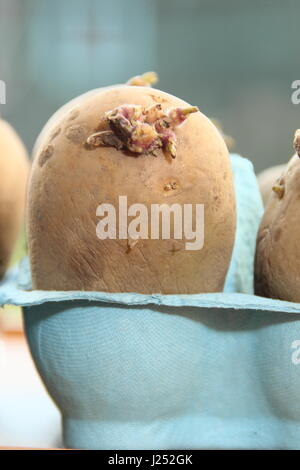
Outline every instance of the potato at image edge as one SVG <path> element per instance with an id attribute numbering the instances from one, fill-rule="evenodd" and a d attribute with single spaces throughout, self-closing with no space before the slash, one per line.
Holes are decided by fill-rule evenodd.
<path id="1" fill-rule="evenodd" d="M 0 188 L 0 277 L 2 277 L 6 270 L 16 242 L 20 233 L 23 222 L 25 204 L 26 188 L 29 164 L 27 154 L 24 146 L 17 134 L 7 122 L 0 120 L 0 177 L 1 181 Z"/>
<path id="2" fill-rule="evenodd" d="M 262 296 L 295 302 L 300 302 L 300 251 L 299 247 L 300 231 L 300 162 L 299 157 L 296 155 L 291 158 L 282 175 L 275 184 L 275 189 L 269 198 L 261 224 L 258 233 L 255 264 L 255 293 Z"/>

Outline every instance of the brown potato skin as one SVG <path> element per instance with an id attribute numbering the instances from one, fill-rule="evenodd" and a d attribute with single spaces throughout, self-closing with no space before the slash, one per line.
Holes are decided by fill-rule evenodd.
<path id="1" fill-rule="evenodd" d="M 170 161 L 160 152 L 157 158 L 151 155 L 134 155 L 108 147 L 88 149 L 85 143 L 87 137 L 97 129 L 104 113 L 122 104 L 139 104 L 145 107 L 160 102 L 164 109 L 174 106 L 187 106 L 185 102 L 166 93 L 151 88 L 121 86 L 114 88 L 100 90 L 76 100 L 74 107 L 65 107 L 66 112 L 57 114 L 58 118 L 50 130 L 48 125 L 39 138 L 34 154 L 34 162 L 30 180 L 28 198 L 28 243 L 34 289 L 48 290 L 77 290 L 174 294 L 179 293 L 185 294 L 222 291 L 232 252 L 235 234 L 235 200 L 231 168 L 227 148 L 215 126 L 200 112 L 191 115 L 183 125 L 175 130 L 179 140 L 177 159 Z M 96 226 L 100 219 L 96 215 L 96 209 L 103 201 L 118 207 L 118 195 L 128 195 L 128 206 L 134 203 L 144 203 L 149 211 L 152 203 L 205 204 L 205 238 L 203 250 L 194 251 L 184 250 L 185 240 L 141 240 L 128 252 L 128 240 L 99 240 L 96 235 Z M 178 184 L 178 189 L 166 192 L 163 186 L 174 179 Z"/>
<path id="2" fill-rule="evenodd" d="M 269 198 L 259 230 L 257 240 L 255 263 L 255 293 L 261 296 L 295 302 L 300 302 L 300 215 L 300 160 L 298 156 L 294 156 L 288 164 L 279 181 L 284 189 L 283 197 L 279 198 L 277 194 L 273 191 Z"/>
<path id="3" fill-rule="evenodd" d="M 7 268 L 15 243 L 16 242 L 22 226 L 24 214 L 27 178 L 28 176 L 29 162 L 25 148 L 19 137 L 10 125 L 3 120 L 0 120 L 0 176 L 1 180 L 0 189 L 0 278 L 2 278 Z"/>

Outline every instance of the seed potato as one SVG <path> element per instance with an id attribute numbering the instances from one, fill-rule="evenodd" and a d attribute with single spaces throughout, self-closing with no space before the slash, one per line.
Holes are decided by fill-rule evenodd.
<path id="1" fill-rule="evenodd" d="M 148 145 L 148 126 L 141 127 L 143 133 L 138 136 L 146 151 L 140 151 L 137 145 L 121 149 L 111 133 L 109 142 L 104 145 L 99 144 L 98 133 L 111 132 L 106 116 L 111 111 L 124 106 L 134 106 L 146 110 L 158 104 L 163 113 L 172 108 L 191 109 L 190 105 L 171 95 L 149 87 L 135 86 L 118 86 L 93 91 L 78 98 L 58 112 L 49 122 L 41 133 L 34 150 L 34 161 L 30 179 L 28 197 L 28 222 L 27 227 L 29 251 L 34 288 L 48 290 L 87 290 L 92 291 L 185 294 L 222 291 L 234 244 L 236 219 L 233 180 L 227 148 L 218 130 L 201 112 L 192 112 L 186 121 L 176 128 L 171 137 L 176 139 L 176 146 L 163 135 L 161 147 Z M 205 204 L 204 247 L 200 250 L 185 250 L 186 239 L 109 239 L 101 240 L 96 235 L 96 229 L 99 219 L 96 214 L 97 208 L 101 203 L 109 203 L 118 208 L 119 195 L 126 195 L 130 206 L 136 203 L 143 203 L 151 213 L 151 204 Z"/>

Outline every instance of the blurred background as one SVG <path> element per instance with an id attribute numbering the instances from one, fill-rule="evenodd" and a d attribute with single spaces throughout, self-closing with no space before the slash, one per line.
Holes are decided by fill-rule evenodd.
<path id="1" fill-rule="evenodd" d="M 284 162 L 292 152 L 291 142 L 294 129 L 300 127 L 300 107 L 291 103 L 291 83 L 300 78 L 299 63 L 300 48 L 299 33 L 300 2 L 296 0 L 191 0 L 0 0 L 0 78 L 7 83 L 7 104 L 1 107 L 1 112 L 17 129 L 30 150 L 41 128 L 50 115 L 61 105 L 71 98 L 92 88 L 124 82 L 131 76 L 153 69 L 160 73 L 159 87 L 199 106 L 204 113 L 221 121 L 226 132 L 236 139 L 236 150 L 253 161 L 257 171 L 273 164 Z"/>
<path id="2" fill-rule="evenodd" d="M 292 153 L 292 139 L 294 130 L 300 126 L 300 105 L 291 104 L 292 82 L 300 78 L 299 61 L 300 50 L 299 31 L 300 2 L 296 0 L 167 0 L 0 0 L 0 80 L 5 81 L 7 88 L 6 105 L 0 105 L 0 114 L 15 127 L 30 151 L 41 128 L 54 111 L 71 98 L 93 88 L 124 82 L 130 77 L 149 70 L 157 71 L 160 77 L 159 88 L 174 94 L 199 107 L 205 114 L 220 121 L 225 131 L 235 139 L 235 151 L 252 160 L 257 172 L 269 166 L 286 161 Z M 11 308 L 0 313 L 0 445 L 58 446 L 60 442 L 59 414 L 43 387 L 32 364 L 22 332 L 21 318 L 19 310 Z M 24 251 L 24 244 L 21 240 L 14 259 L 18 259 Z"/>

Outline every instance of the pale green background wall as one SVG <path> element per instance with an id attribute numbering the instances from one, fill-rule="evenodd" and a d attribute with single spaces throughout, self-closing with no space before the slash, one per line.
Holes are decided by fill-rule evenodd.
<path id="1" fill-rule="evenodd" d="M 291 104 L 291 83 L 300 77 L 300 43 L 299 28 L 300 0 L 55 0 L 0 0 L 0 78 L 7 82 L 7 104 L 1 106 L 0 112 L 14 124 L 30 149 L 42 125 L 56 108 L 72 97 L 91 88 L 124 81 L 130 76 L 151 69 L 158 70 L 161 79 L 159 86 L 199 106 L 203 112 L 222 121 L 226 131 L 236 138 L 238 150 L 253 161 L 257 170 L 286 160 L 292 152 L 291 140 L 294 129 L 300 126 L 300 106 Z"/>

